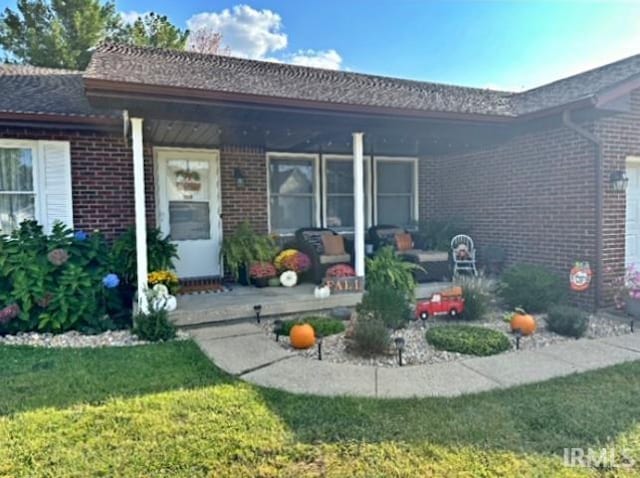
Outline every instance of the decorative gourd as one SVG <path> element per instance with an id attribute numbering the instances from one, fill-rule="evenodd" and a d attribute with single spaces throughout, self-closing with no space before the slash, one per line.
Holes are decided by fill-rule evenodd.
<path id="1" fill-rule="evenodd" d="M 518 330 L 525 336 L 531 335 L 536 329 L 537 325 L 535 319 L 531 315 L 526 313 L 523 309 L 517 308 L 513 314 L 511 320 L 510 324 L 512 332 L 516 332 Z"/>
<path id="2" fill-rule="evenodd" d="M 292 287 L 296 285 L 297 283 L 298 277 L 296 273 L 296 272 L 289 270 L 284 272 L 280 275 L 280 282 L 282 286 L 287 287 Z"/>
<path id="3" fill-rule="evenodd" d="M 316 299 L 325 299 L 329 297 L 330 295 L 331 290 L 330 290 L 329 286 L 325 285 L 326 286 L 316 286 L 314 291 L 314 295 Z"/>
<path id="4" fill-rule="evenodd" d="M 315 334 L 314 330 L 312 326 L 308 324 L 296 324 L 291 328 L 289 336 L 291 345 L 297 349 L 304 349 L 312 347 L 315 343 Z"/>

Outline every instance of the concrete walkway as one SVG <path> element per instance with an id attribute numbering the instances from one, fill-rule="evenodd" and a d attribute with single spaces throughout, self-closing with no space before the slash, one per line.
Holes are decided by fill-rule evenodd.
<path id="1" fill-rule="evenodd" d="M 541 349 L 496 355 L 435 364 L 409 366 L 394 368 L 331 363 L 302 357 L 279 346 L 256 325 L 248 322 L 213 326 L 191 330 L 192 335 L 203 352 L 217 365 L 226 371 L 247 381 L 262 386 L 275 388 L 291 392 L 328 396 L 347 395 L 353 396 L 391 398 L 428 397 L 449 397 L 536 382 L 640 359 L 640 333 L 593 340 L 585 339 L 554 344 Z"/>

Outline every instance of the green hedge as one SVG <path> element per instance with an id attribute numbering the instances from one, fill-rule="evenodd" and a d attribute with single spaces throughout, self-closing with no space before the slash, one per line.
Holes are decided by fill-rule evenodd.
<path id="1" fill-rule="evenodd" d="M 499 295 L 510 308 L 522 308 L 528 312 L 544 312 L 550 306 L 564 301 L 566 294 L 566 285 L 562 279 L 541 266 L 525 264 L 518 264 L 507 269 L 503 274 L 498 289 Z"/>
<path id="2" fill-rule="evenodd" d="M 578 308 L 564 305 L 556 305 L 549 308 L 548 314 L 546 321 L 548 329 L 561 335 L 576 338 L 582 337 L 586 332 L 588 328 L 588 324 L 589 320 L 586 312 Z"/>
<path id="3" fill-rule="evenodd" d="M 507 350 L 512 346 L 506 334 L 497 331 L 481 327 L 462 325 L 448 325 L 430 328 L 426 333 L 426 341 L 438 349 L 472 355 L 484 356 L 496 354 Z"/>
<path id="4" fill-rule="evenodd" d="M 299 323 L 306 323 L 312 326 L 316 335 L 321 335 L 324 337 L 337 334 L 342 332 L 346 329 L 344 322 L 341 320 L 323 316 L 308 316 L 298 320 L 298 319 L 283 321 L 282 328 L 282 334 L 288 336 L 292 327 Z"/>

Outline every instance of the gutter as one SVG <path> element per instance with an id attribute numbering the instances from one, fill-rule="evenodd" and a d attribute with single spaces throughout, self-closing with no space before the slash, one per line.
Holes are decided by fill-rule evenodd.
<path id="1" fill-rule="evenodd" d="M 594 134 L 581 126 L 573 122 L 571 118 L 571 109 L 564 109 L 562 116 L 562 121 L 564 125 L 592 143 L 594 145 L 595 161 L 596 189 L 596 200 L 595 204 L 596 220 L 596 261 L 595 302 L 596 309 L 600 307 L 602 303 L 603 277 L 603 260 L 604 238 L 603 229 L 604 215 L 603 211 L 604 207 L 603 163 L 602 144 L 602 140 Z"/>

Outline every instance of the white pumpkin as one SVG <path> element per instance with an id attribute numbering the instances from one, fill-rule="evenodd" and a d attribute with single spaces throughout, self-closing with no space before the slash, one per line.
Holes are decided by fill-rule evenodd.
<path id="1" fill-rule="evenodd" d="M 287 287 L 292 287 L 296 285 L 298 280 L 297 272 L 289 270 L 288 271 L 284 271 L 280 276 L 280 282 L 282 286 Z"/>
<path id="2" fill-rule="evenodd" d="M 325 299 L 329 297 L 331 292 L 329 286 L 325 285 L 326 286 L 319 286 L 315 287 L 314 294 L 315 298 L 318 299 Z"/>

